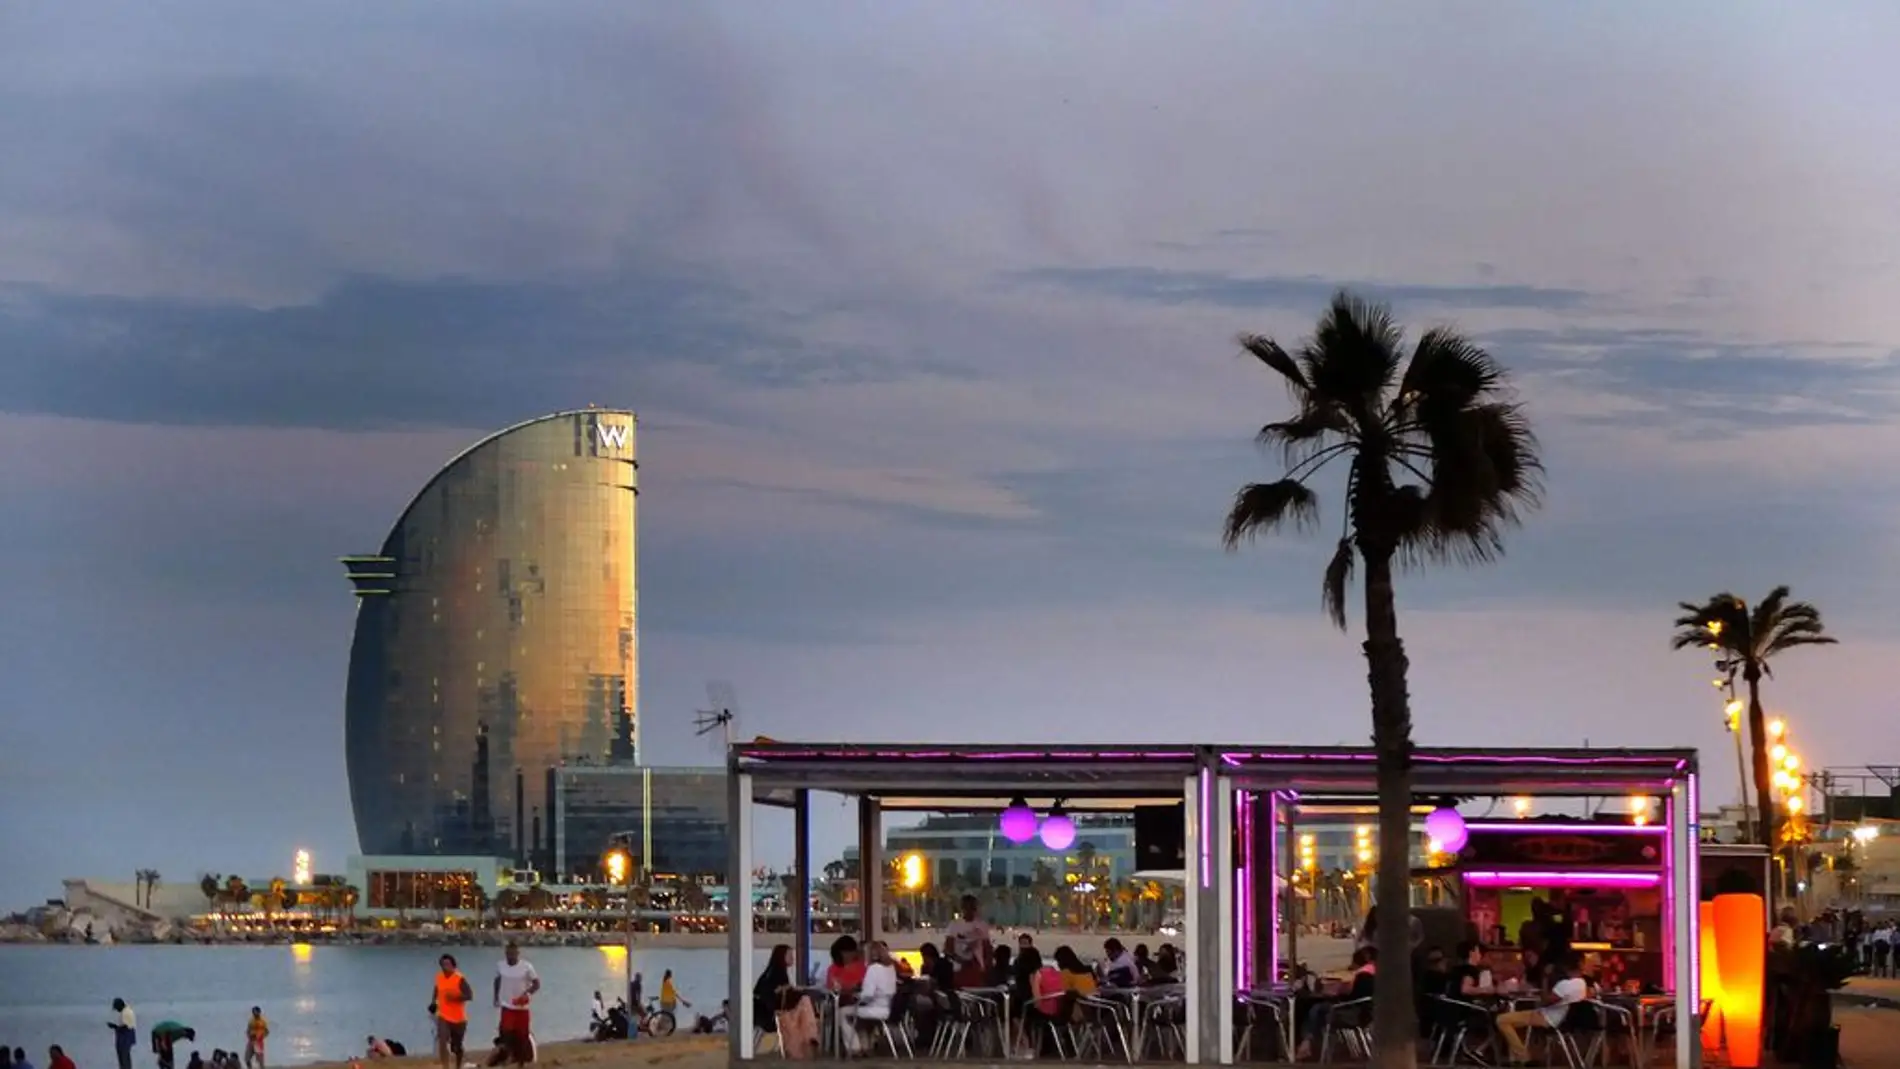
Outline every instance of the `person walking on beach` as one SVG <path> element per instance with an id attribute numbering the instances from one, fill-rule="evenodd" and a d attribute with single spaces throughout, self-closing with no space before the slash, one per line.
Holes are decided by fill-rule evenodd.
<path id="1" fill-rule="evenodd" d="M 260 1007 L 253 1006 L 246 1027 L 246 1047 L 243 1059 L 244 1069 L 265 1069 L 265 1041 L 270 1031 L 269 1024 L 263 1015 Z"/>
<path id="2" fill-rule="evenodd" d="M 472 998 L 472 990 L 466 978 L 459 972 L 454 955 L 444 954 L 439 958 L 439 972 L 434 978 L 431 1009 L 436 1021 L 436 1044 L 438 1061 L 443 1069 L 461 1069 L 464 1056 L 464 1041 L 468 1024 L 467 1007 Z"/>
<path id="3" fill-rule="evenodd" d="M 118 1069 L 132 1069 L 132 1052 L 136 1043 L 136 1013 L 122 998 L 115 998 L 111 1004 L 115 1014 L 107 1023 L 114 1033 L 115 1041 L 115 1049 Z"/>
<path id="4" fill-rule="evenodd" d="M 502 1048 L 511 1054 L 516 1065 L 527 1065 L 534 1060 L 533 1040 L 530 1031 L 530 1004 L 532 997 L 540 988 L 539 976 L 532 964 L 522 959 L 518 945 L 512 940 L 505 945 L 503 961 L 498 964 L 493 984 L 494 1003 L 500 1011 L 499 1034 Z"/>

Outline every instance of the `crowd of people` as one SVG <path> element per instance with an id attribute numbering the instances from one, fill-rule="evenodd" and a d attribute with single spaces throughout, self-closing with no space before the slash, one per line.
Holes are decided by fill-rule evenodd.
<path id="1" fill-rule="evenodd" d="M 893 954 L 887 944 L 876 940 L 863 944 L 847 934 L 831 943 L 829 960 L 803 981 L 794 975 L 791 946 L 776 945 L 753 990 L 755 1024 L 768 1033 L 776 1033 L 783 1050 L 796 1057 L 809 1056 L 818 1046 L 819 1010 L 810 996 L 819 989 L 836 999 L 841 1023 L 840 1034 L 849 1052 L 860 1050 L 869 1026 L 895 1024 L 908 1017 L 927 1046 L 944 1023 L 959 1014 L 958 990 L 1005 992 L 1011 1013 L 1027 1023 L 1039 1019 L 1062 1020 L 1075 1013 L 1077 1000 L 1105 988 L 1129 988 L 1180 983 L 1183 955 L 1167 943 L 1151 954 L 1146 944 L 1129 949 L 1117 938 L 1106 939 L 1099 962 L 1091 966 L 1071 946 L 1058 946 L 1047 959 L 1031 934 L 1021 933 L 1013 944 L 997 941 L 981 916 L 978 899 L 971 894 L 960 901 L 960 916 L 944 930 L 941 945 L 927 941 L 919 948 L 917 968 Z"/>

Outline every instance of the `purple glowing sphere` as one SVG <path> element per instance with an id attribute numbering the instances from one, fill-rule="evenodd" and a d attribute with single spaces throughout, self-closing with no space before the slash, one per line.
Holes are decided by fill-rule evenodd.
<path id="1" fill-rule="evenodd" d="M 1455 853 L 1461 850 L 1468 840 L 1468 830 L 1461 814 L 1453 807 L 1445 806 L 1433 810 L 1425 819 L 1425 829 L 1429 837 L 1446 853 Z"/>
<path id="2" fill-rule="evenodd" d="M 1060 812 L 1056 812 L 1043 822 L 1040 832 L 1042 842 L 1049 850 L 1064 851 L 1074 843 L 1076 836 L 1076 829 L 1073 819 Z"/>
<path id="3" fill-rule="evenodd" d="M 1018 844 L 1025 843 L 1036 837 L 1038 824 L 1035 812 L 1023 801 L 1019 799 L 1014 801 L 1002 812 L 1000 820 L 1000 831 L 1008 841 Z"/>

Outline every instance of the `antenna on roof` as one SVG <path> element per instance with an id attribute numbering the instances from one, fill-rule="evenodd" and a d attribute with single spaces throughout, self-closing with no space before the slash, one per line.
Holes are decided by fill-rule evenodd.
<path id="1" fill-rule="evenodd" d="M 710 708 L 696 711 L 694 724 L 696 736 L 706 736 L 716 730 L 722 733 L 723 753 L 729 752 L 732 744 L 732 726 L 736 716 L 736 700 L 732 686 L 728 682 L 714 680 L 707 683 L 707 694 Z"/>

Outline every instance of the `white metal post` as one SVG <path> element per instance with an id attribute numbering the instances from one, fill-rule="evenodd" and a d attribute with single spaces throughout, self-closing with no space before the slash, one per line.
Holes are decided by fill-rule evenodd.
<path id="1" fill-rule="evenodd" d="M 1199 789 L 1199 775 L 1185 778 L 1183 790 L 1184 808 L 1184 942 L 1190 955 L 1189 967 L 1185 971 L 1185 1001 L 1184 1014 L 1186 1022 L 1185 1061 L 1193 1065 L 1200 1060 L 1200 1030 L 1198 1026 L 1201 992 L 1199 963 L 1205 961 L 1210 948 L 1204 934 L 1200 907 L 1201 823 Z M 1142 1052 L 1136 1052 L 1133 1060 L 1140 1061 Z"/>
<path id="2" fill-rule="evenodd" d="M 1212 996 L 1216 1007 L 1214 1040 L 1219 1046 L 1221 1065 L 1235 1062 L 1234 1026 L 1237 959 L 1235 943 L 1236 917 L 1234 834 L 1235 794 L 1232 782 L 1209 767 L 1202 774 L 1213 777 L 1213 810 L 1215 817 L 1213 881 L 1217 904 L 1216 946 L 1219 952 Z"/>
<path id="3" fill-rule="evenodd" d="M 728 885 L 729 969 L 729 1057 L 737 1062 L 754 1058 L 754 1010 L 751 993 L 755 970 L 754 953 L 754 913 L 751 889 L 753 817 L 752 776 L 734 772 L 728 776 L 728 832 L 730 839 Z"/>
<path id="4" fill-rule="evenodd" d="M 1668 799 L 1671 863 L 1672 936 L 1674 943 L 1676 1010 L 1676 1064 L 1683 1069 L 1693 1069 L 1700 1065 L 1702 1052 L 1697 1018 L 1699 978 L 1699 893 L 1696 852 L 1698 839 L 1694 773 L 1673 785 Z"/>

